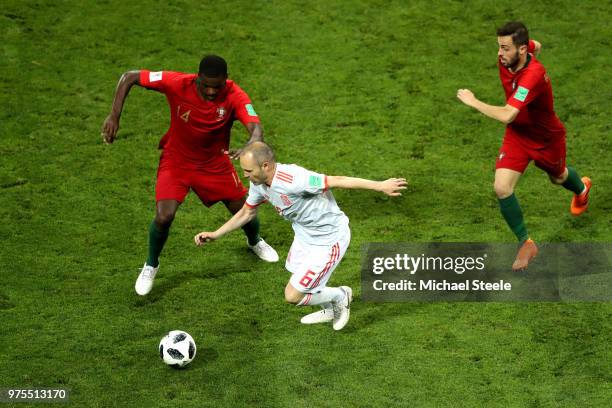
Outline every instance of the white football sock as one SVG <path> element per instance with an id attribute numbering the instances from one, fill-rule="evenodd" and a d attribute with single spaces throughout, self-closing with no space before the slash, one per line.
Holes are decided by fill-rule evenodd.
<path id="1" fill-rule="evenodd" d="M 339 288 L 325 287 L 320 291 L 316 293 L 306 294 L 302 300 L 298 304 L 298 306 L 317 305 L 325 305 L 342 300 L 345 295 L 344 291 Z"/>

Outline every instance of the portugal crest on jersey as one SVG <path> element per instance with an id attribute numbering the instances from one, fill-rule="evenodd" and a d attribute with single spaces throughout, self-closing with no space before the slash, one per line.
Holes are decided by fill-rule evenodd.
<path id="1" fill-rule="evenodd" d="M 226 110 L 223 106 L 219 106 L 217 109 L 217 120 L 223 120 L 223 119 L 225 116 L 227 111 Z"/>

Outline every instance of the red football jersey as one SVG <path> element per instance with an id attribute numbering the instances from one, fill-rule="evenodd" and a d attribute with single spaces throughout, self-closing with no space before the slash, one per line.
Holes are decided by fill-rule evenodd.
<path id="1" fill-rule="evenodd" d="M 196 79 L 198 75 L 166 71 L 153 72 L 143 69 L 140 73 L 140 85 L 146 88 L 164 93 L 170 106 L 171 119 L 169 129 L 159 143 L 159 148 L 164 150 L 164 160 L 169 160 L 182 168 L 195 168 L 210 173 L 225 173 L 231 165 L 228 155 L 223 152 L 229 148 L 230 133 L 234 120 L 238 120 L 245 125 L 250 122 L 259 123 L 259 119 L 253 108 L 249 97 L 240 87 L 231 80 L 227 80 L 226 85 L 212 102 L 201 97 L 197 91 Z"/>
<path id="2" fill-rule="evenodd" d="M 506 132 L 521 137 L 532 148 L 543 147 L 556 138 L 565 137 L 565 129 L 563 124 L 555 114 L 554 109 L 552 87 L 545 69 L 532 53 L 534 49 L 534 43 L 530 40 L 529 53 L 526 65 L 516 73 L 512 73 L 498 61 L 500 78 L 505 92 L 507 104 L 515 107 L 521 111 L 512 123 L 507 125 Z"/>

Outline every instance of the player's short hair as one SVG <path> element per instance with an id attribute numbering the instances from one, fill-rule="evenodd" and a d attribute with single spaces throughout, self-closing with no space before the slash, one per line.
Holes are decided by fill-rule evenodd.
<path id="1" fill-rule="evenodd" d="M 528 45 L 529 41 L 529 35 L 527 27 L 521 22 L 515 21 L 512 22 L 508 22 L 502 26 L 497 29 L 497 36 L 511 36 L 514 45 L 518 47 L 522 45 Z"/>
<path id="2" fill-rule="evenodd" d="M 201 61 L 199 67 L 199 75 L 203 75 L 207 77 L 216 78 L 224 76 L 227 76 L 227 64 L 225 60 L 221 57 L 216 55 L 206 55 Z"/>
<path id="3" fill-rule="evenodd" d="M 259 166 L 262 166 L 264 162 L 268 162 L 272 163 L 276 162 L 276 160 L 274 152 L 270 146 L 263 142 L 257 141 L 249 144 L 243 149 L 242 154 L 251 153 Z"/>

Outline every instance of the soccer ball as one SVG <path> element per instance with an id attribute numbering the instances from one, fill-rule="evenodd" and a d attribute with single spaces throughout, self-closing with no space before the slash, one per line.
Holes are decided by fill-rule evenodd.
<path id="1" fill-rule="evenodd" d="M 179 330 L 170 331 L 170 332 L 161 339 L 159 346 L 159 351 L 161 359 L 167 364 L 176 368 L 182 368 L 191 362 L 194 358 L 196 354 L 196 344 L 192 337 L 186 332 Z"/>

